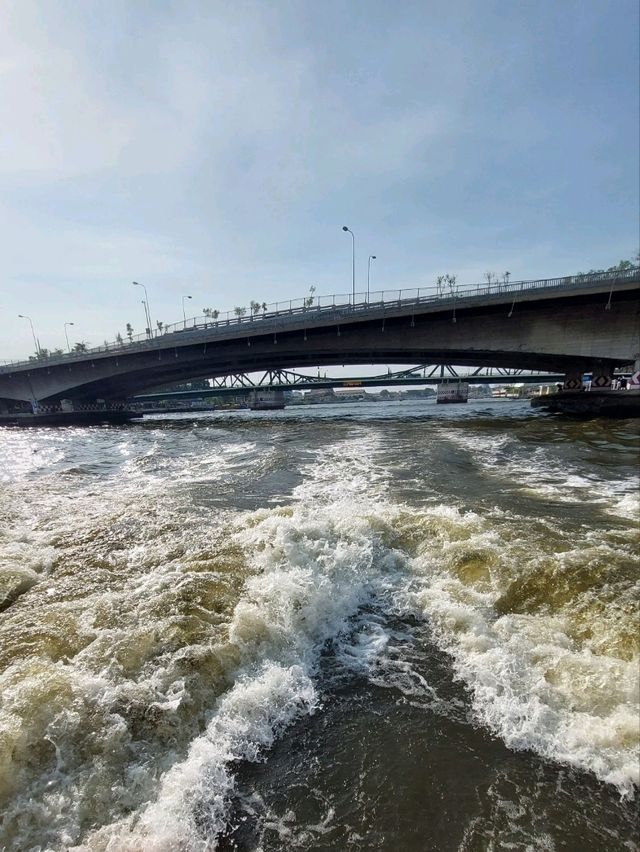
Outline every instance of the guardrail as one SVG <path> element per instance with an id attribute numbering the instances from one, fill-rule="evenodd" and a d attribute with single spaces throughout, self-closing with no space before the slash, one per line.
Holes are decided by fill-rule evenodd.
<path id="1" fill-rule="evenodd" d="M 592 273 L 547 279 L 468 285 L 432 285 L 428 287 L 355 293 L 314 296 L 271 303 L 254 304 L 249 309 L 239 308 L 222 313 L 212 312 L 212 316 L 198 316 L 142 334 L 128 336 L 127 340 L 117 341 L 84 350 L 17 361 L 4 361 L 0 367 L 0 373 L 11 372 L 14 368 L 48 366 L 88 359 L 89 355 L 113 354 L 117 352 L 130 353 L 156 347 L 158 343 L 168 344 L 174 335 L 192 334 L 199 331 L 206 332 L 208 340 L 212 330 L 224 336 L 237 333 L 238 326 L 258 324 L 266 332 L 285 330 L 287 317 L 297 322 L 301 315 L 342 319 L 364 314 L 375 309 L 407 307 L 429 303 L 441 303 L 454 309 L 463 301 L 491 296 L 513 295 L 514 302 L 518 294 L 539 290 L 558 290 L 577 286 L 611 284 L 611 293 L 618 282 L 640 279 L 640 266 L 629 269 L 616 272 Z"/>

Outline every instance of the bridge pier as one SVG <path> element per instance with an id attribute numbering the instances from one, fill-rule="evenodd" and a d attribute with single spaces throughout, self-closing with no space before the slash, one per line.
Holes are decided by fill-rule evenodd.
<path id="1" fill-rule="evenodd" d="M 562 388 L 558 393 L 534 398 L 531 402 L 531 407 L 545 409 L 552 412 L 584 417 L 608 416 L 613 417 L 636 417 L 640 415 L 640 393 L 639 384 L 630 383 L 629 389 L 613 389 L 614 371 L 610 364 L 596 360 L 592 365 L 591 373 L 592 377 L 589 388 L 585 388 L 583 381 L 584 365 L 567 371 Z M 636 360 L 634 376 L 637 376 L 640 360 Z"/>
<path id="2" fill-rule="evenodd" d="M 613 369 L 610 365 L 601 363 L 596 363 L 592 370 L 592 377 L 591 386 L 592 390 L 609 391 L 612 389 Z"/>
<path id="3" fill-rule="evenodd" d="M 595 362 L 592 366 L 590 371 L 592 376 L 590 384 L 590 390 L 600 390 L 604 391 L 611 390 L 614 377 L 614 369 L 612 365 L 604 362 Z M 585 372 L 584 365 L 567 370 L 561 391 L 573 391 L 573 392 L 585 390 L 585 386 L 583 378 Z"/>
<path id="4" fill-rule="evenodd" d="M 584 389 L 583 377 L 584 373 L 584 367 L 577 367 L 566 372 L 562 388 L 563 391 L 580 391 Z"/>

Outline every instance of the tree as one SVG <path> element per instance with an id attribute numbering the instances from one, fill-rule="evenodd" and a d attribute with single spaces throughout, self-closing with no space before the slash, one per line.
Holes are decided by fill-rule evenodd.
<path id="1" fill-rule="evenodd" d="M 88 351 L 88 343 L 84 341 L 79 341 L 81 342 L 76 342 L 73 348 L 73 351 L 78 352 L 84 352 Z"/>
<path id="2" fill-rule="evenodd" d="M 116 335 L 116 342 L 119 346 L 120 345 L 123 343 L 123 339 L 121 334 L 118 332 Z"/>
<path id="3" fill-rule="evenodd" d="M 159 332 L 162 333 L 164 327 L 164 323 L 161 321 L 157 321 L 156 325 Z"/>
<path id="4" fill-rule="evenodd" d="M 316 288 L 313 284 L 310 288 L 308 297 L 304 298 L 303 305 L 304 303 L 304 307 L 309 307 L 313 305 L 314 299 L 314 295 Z"/>
<path id="5" fill-rule="evenodd" d="M 263 302 L 261 306 L 261 307 L 263 314 L 265 314 L 267 310 L 268 306 L 266 302 Z"/>
<path id="6" fill-rule="evenodd" d="M 234 308 L 234 313 L 238 318 L 239 319 L 246 314 L 246 307 L 237 306 L 235 307 Z"/>
<path id="7" fill-rule="evenodd" d="M 128 337 L 130 342 L 132 342 L 133 336 L 133 328 L 131 324 L 127 322 L 126 327 L 126 333 Z"/>
<path id="8" fill-rule="evenodd" d="M 254 300 L 251 300 L 250 305 L 250 309 L 252 316 L 254 316 L 260 311 L 261 305 L 260 303 Z"/>
<path id="9" fill-rule="evenodd" d="M 64 350 L 60 348 L 55 348 L 51 353 L 52 356 L 61 356 L 65 354 Z"/>
<path id="10" fill-rule="evenodd" d="M 587 272 L 577 272 L 576 277 L 581 278 L 602 273 L 624 271 L 634 268 L 635 265 L 633 261 L 629 260 L 620 260 L 616 266 L 612 266 L 606 269 L 591 269 Z M 640 253 L 634 257 L 636 262 L 640 264 Z"/>

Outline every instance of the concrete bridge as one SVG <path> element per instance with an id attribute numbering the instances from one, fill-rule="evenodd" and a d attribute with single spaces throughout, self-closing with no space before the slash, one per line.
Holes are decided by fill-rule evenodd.
<path id="1" fill-rule="evenodd" d="M 523 369 L 565 375 L 567 387 L 579 387 L 583 372 L 592 372 L 595 387 L 609 387 L 613 370 L 640 361 L 640 267 L 620 272 L 475 287 L 460 287 L 446 294 L 423 290 L 385 292 L 361 301 L 334 296 L 260 307 L 246 315 L 196 319 L 164 329 L 163 333 L 99 347 L 89 351 L 8 364 L 0 368 L 0 408 L 5 411 L 17 408 L 57 405 L 63 398 L 83 403 L 126 399 L 150 389 L 193 379 L 264 370 L 344 364 L 434 363 Z"/>

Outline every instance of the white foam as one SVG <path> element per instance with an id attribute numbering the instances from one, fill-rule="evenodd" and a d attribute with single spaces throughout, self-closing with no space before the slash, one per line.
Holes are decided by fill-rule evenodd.
<path id="1" fill-rule="evenodd" d="M 204 734 L 192 741 L 187 758 L 175 764 L 163 777 L 156 800 L 134 818 L 103 828 L 78 849 L 152 850 L 156 852 L 178 848 L 189 850 L 214 848 L 216 836 L 225 828 L 229 798 L 233 790 L 233 767 L 238 760 L 258 760 L 283 729 L 300 714 L 312 712 L 318 704 L 313 678 L 325 642 L 339 636 L 353 615 L 371 595 L 375 577 L 396 569 L 397 558 L 381 542 L 375 526 L 387 509 L 382 500 L 383 478 L 375 468 L 376 443 L 365 436 L 318 450 L 312 463 L 305 469 L 305 481 L 295 492 L 296 501 L 291 507 L 247 513 L 238 521 L 235 539 L 248 555 L 252 569 L 228 630 L 229 641 L 239 655 L 232 689 L 218 701 Z"/>
<path id="2" fill-rule="evenodd" d="M 398 598 L 430 619 L 440 644 L 453 658 L 455 674 L 470 687 L 476 717 L 514 749 L 530 749 L 547 758 L 591 771 L 603 780 L 616 785 L 624 795 L 631 795 L 639 779 L 640 752 L 638 741 L 638 659 L 629 661 L 593 653 L 588 647 L 575 643 L 562 619 L 539 611 L 536 615 L 510 614 L 498 618 L 492 605 L 500 595 L 500 584 L 469 585 L 452 575 L 432 553 L 424 553 L 413 563 L 422 588 L 402 592 Z M 460 515 L 460 523 L 467 526 L 469 548 L 480 547 L 486 540 L 486 525 L 477 515 Z M 452 509 L 432 510 L 432 514 L 450 516 Z M 508 542 L 503 542 L 503 552 L 509 556 Z"/>
<path id="3" fill-rule="evenodd" d="M 300 666 L 284 667 L 274 663 L 265 663 L 259 674 L 239 680 L 221 700 L 205 733 L 193 741 L 187 758 L 168 771 L 163 778 L 157 800 L 146 809 L 134 825 L 122 824 L 100 832 L 86 845 L 74 847 L 77 851 L 94 848 L 98 845 L 106 850 L 160 852 L 214 849 L 217 836 L 226 828 L 229 800 L 234 786 L 233 765 L 240 760 L 259 760 L 263 750 L 269 748 L 280 733 L 302 712 L 313 712 L 317 705 L 316 691 L 311 680 Z"/>

